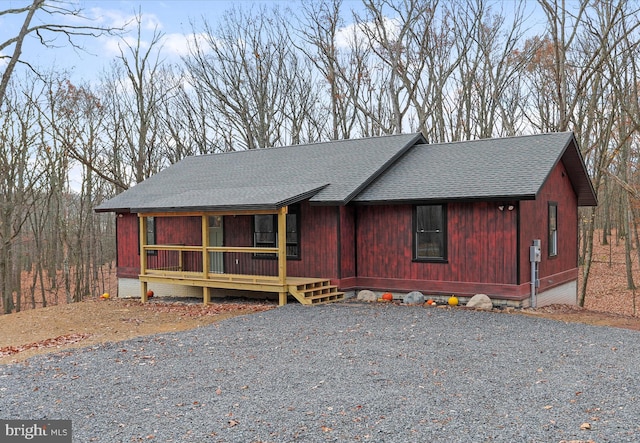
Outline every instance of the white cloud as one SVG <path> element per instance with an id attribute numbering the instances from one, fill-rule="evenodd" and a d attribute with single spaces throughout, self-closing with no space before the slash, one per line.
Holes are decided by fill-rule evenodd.
<path id="1" fill-rule="evenodd" d="M 339 29 L 336 35 L 336 46 L 340 49 L 349 49 L 354 47 L 357 42 L 367 41 L 367 35 L 366 31 L 370 33 L 374 32 L 376 25 L 372 22 L 364 22 L 362 23 L 353 23 Z M 398 36 L 400 23 L 397 18 L 384 17 L 383 25 L 390 39 Z"/>
<path id="2" fill-rule="evenodd" d="M 336 35 L 336 47 L 339 49 L 347 49 L 353 47 L 354 38 L 355 36 L 364 37 L 359 29 L 357 24 L 353 23 L 339 29 Z"/>
<path id="3" fill-rule="evenodd" d="M 119 10 L 99 8 L 91 8 L 88 13 L 88 16 L 93 18 L 93 21 L 104 27 L 123 28 L 125 29 L 131 26 L 131 24 L 135 22 L 135 16 L 133 12 L 129 13 L 125 13 Z"/>
<path id="4" fill-rule="evenodd" d="M 207 44 L 203 45 L 205 37 L 204 34 L 193 34 L 171 33 L 164 35 L 160 43 L 162 47 L 158 46 L 155 49 L 160 51 L 162 58 L 172 58 L 185 56 L 189 54 L 189 49 L 194 47 L 196 40 L 206 52 Z M 112 57 L 119 56 L 122 50 L 127 54 L 127 45 L 133 47 L 137 46 L 136 37 L 131 35 L 123 38 L 110 37 L 110 38 L 102 38 L 103 52 L 104 57 Z M 149 48 L 150 40 L 142 40 L 139 46 L 143 49 Z"/>
<path id="5" fill-rule="evenodd" d="M 207 45 L 203 45 L 205 38 L 205 34 L 197 34 L 189 33 L 191 34 L 172 33 L 170 34 L 166 34 L 163 39 L 163 48 L 162 52 L 169 57 L 174 56 L 180 57 L 185 56 L 189 53 L 189 48 L 193 48 L 197 42 L 202 47 L 206 49 Z"/>
<path id="6" fill-rule="evenodd" d="M 122 29 L 126 32 L 135 32 L 137 27 L 137 16 L 139 11 L 134 9 L 126 12 L 122 10 L 110 9 L 95 7 L 87 11 L 87 16 L 95 26 Z M 161 30 L 165 27 L 156 14 L 141 12 L 141 27 L 142 31 L 148 31 Z"/>
<path id="7" fill-rule="evenodd" d="M 164 28 L 163 24 L 158 17 L 154 14 L 144 14 L 142 17 L 142 29 L 149 30 L 147 31 L 161 30 Z"/>
<path id="8" fill-rule="evenodd" d="M 121 55 L 121 52 L 128 54 L 128 50 L 127 46 L 134 48 L 137 46 L 137 42 L 136 37 L 132 36 L 126 36 L 122 38 L 111 37 L 102 39 L 103 51 L 104 51 L 102 55 L 108 57 L 112 57 Z M 141 40 L 140 45 L 142 49 L 149 47 L 149 43 L 145 40 Z"/>

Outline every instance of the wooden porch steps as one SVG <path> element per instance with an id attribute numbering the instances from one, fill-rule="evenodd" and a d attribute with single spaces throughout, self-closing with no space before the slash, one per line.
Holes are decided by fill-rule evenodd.
<path id="1" fill-rule="evenodd" d="M 307 305 L 311 305 L 327 303 L 339 301 L 344 299 L 344 292 L 338 291 L 338 287 L 334 285 L 331 285 L 330 280 L 316 280 L 318 281 L 308 282 L 296 285 L 289 285 L 289 292 L 302 304 Z"/>

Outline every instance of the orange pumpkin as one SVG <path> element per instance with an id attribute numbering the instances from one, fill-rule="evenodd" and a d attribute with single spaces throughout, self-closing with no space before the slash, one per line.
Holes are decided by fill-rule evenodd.
<path id="1" fill-rule="evenodd" d="M 154 296 L 154 292 L 152 290 L 148 290 L 147 292 L 147 296 L 148 298 L 152 298 Z"/>
<path id="2" fill-rule="evenodd" d="M 391 293 L 387 292 L 382 295 L 382 299 L 388 301 L 392 301 L 393 299 L 393 295 Z"/>
<path id="3" fill-rule="evenodd" d="M 429 305 L 433 305 L 434 303 L 434 301 L 430 299 L 428 301 L 427 299 L 427 304 Z"/>

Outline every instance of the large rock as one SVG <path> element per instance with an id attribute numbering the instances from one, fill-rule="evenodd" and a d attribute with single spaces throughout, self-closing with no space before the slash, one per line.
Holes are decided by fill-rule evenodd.
<path id="1" fill-rule="evenodd" d="M 359 301 L 375 302 L 377 299 L 377 297 L 375 293 L 369 290 L 362 290 L 358 292 L 357 299 Z"/>
<path id="2" fill-rule="evenodd" d="M 491 300 L 487 295 L 483 294 L 476 294 L 469 300 L 466 306 L 472 308 L 490 310 L 493 308 L 493 304 Z"/>
<path id="3" fill-rule="evenodd" d="M 422 304 L 425 302 L 425 298 L 423 294 L 421 292 L 417 291 L 412 291 L 404 296 L 402 301 L 406 304 L 414 305 L 417 304 Z"/>

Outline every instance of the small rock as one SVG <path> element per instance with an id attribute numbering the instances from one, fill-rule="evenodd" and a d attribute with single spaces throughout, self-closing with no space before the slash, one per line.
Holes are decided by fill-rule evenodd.
<path id="1" fill-rule="evenodd" d="M 402 301 L 406 304 L 422 304 L 425 302 L 425 298 L 423 294 L 421 292 L 417 291 L 412 291 L 404 296 Z"/>
<path id="2" fill-rule="evenodd" d="M 493 308 L 493 304 L 491 300 L 487 295 L 483 294 L 476 294 L 469 300 L 466 306 L 472 308 L 490 310 Z"/>
<path id="3" fill-rule="evenodd" d="M 378 299 L 375 293 L 369 290 L 360 290 L 357 296 L 357 300 L 360 301 L 374 302 Z"/>

